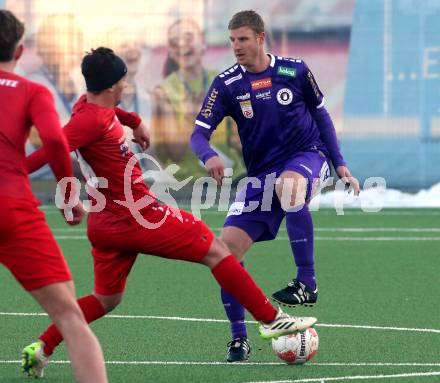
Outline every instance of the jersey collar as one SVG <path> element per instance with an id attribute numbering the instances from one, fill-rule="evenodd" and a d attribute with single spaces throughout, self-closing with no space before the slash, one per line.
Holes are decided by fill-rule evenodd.
<path id="1" fill-rule="evenodd" d="M 268 56 L 270 57 L 270 60 L 271 58 L 269 66 L 273 68 L 275 65 L 275 61 L 276 59 L 274 55 L 269 53 L 268 52 Z M 240 65 L 242 71 L 245 72 L 246 72 L 246 68 L 244 66 Z"/>

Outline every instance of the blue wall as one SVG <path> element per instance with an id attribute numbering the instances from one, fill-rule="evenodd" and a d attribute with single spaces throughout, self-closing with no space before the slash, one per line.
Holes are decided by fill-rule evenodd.
<path id="1" fill-rule="evenodd" d="M 387 180 L 389 185 L 412 189 L 429 186 L 440 181 L 440 132 L 433 129 L 432 119 L 440 116 L 440 1 L 396 0 L 357 0 L 355 8 L 352 30 L 344 110 L 344 118 L 352 124 L 344 128 L 342 139 L 343 152 L 350 166 L 363 179 L 369 176 L 383 175 Z M 418 121 L 418 129 L 410 135 L 404 137 L 399 134 L 399 130 L 392 130 L 385 119 L 406 119 Z M 356 135 L 356 120 L 378 118 L 381 132 L 380 136 L 366 133 Z"/>

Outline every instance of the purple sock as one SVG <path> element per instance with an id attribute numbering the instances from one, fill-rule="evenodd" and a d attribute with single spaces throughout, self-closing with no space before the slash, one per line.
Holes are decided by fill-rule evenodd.
<path id="1" fill-rule="evenodd" d="M 232 339 L 243 337 L 247 337 L 247 331 L 245 321 L 245 310 L 243 306 L 231 295 L 227 292 L 221 288 L 221 297 L 224 307 L 226 313 L 228 318 L 231 323 L 231 331 Z M 239 263 L 244 267 L 244 262 Z"/>
<path id="2" fill-rule="evenodd" d="M 316 283 L 314 265 L 314 246 L 313 242 L 314 238 L 313 227 L 313 223 L 311 215 L 307 205 L 306 204 L 298 211 L 288 211 L 286 214 L 286 226 L 297 269 L 297 279 L 311 289 L 315 289 Z"/>

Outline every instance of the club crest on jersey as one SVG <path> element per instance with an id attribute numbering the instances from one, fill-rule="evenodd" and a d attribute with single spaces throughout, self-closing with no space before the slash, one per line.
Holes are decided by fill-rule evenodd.
<path id="1" fill-rule="evenodd" d="M 254 115 L 252 105 L 250 100 L 246 100 L 248 101 L 241 101 L 240 104 L 241 109 L 243 114 L 245 118 L 251 119 Z"/>
<path id="2" fill-rule="evenodd" d="M 291 90 L 287 88 L 281 88 L 277 93 L 277 100 L 279 104 L 283 105 L 287 105 L 291 103 L 293 99 L 293 94 Z"/>
<path id="3" fill-rule="evenodd" d="M 253 91 L 266 88 L 272 87 L 272 82 L 270 77 L 266 77 L 268 78 L 258 79 L 260 80 L 255 80 L 251 82 L 251 86 Z"/>

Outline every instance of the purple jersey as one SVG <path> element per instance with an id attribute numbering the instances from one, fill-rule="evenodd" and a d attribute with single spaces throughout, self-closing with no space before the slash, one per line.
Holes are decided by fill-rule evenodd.
<path id="1" fill-rule="evenodd" d="M 243 155 L 249 176 L 258 175 L 282 166 L 296 153 L 321 150 L 326 156 L 330 154 L 320 137 L 320 130 L 311 113 L 324 106 L 324 98 L 310 70 L 302 60 L 290 59 L 269 55 L 271 59 L 267 69 L 259 73 L 248 72 L 243 66 L 237 64 L 217 76 L 211 85 L 195 123 L 195 129 L 201 131 L 204 138 L 208 139 L 217 126 L 225 116 L 230 116 L 235 120 L 242 145 Z M 195 150 L 203 162 L 216 153 L 211 149 L 198 145 L 193 139 L 192 146 L 202 148 L 202 150 Z"/>

